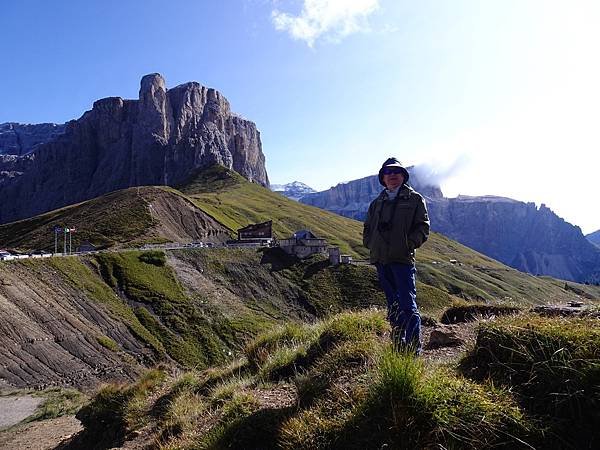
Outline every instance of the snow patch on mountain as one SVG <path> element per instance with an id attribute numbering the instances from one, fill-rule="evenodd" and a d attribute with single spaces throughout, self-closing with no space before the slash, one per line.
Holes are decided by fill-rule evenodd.
<path id="1" fill-rule="evenodd" d="M 270 187 L 272 191 L 279 193 L 289 198 L 297 201 L 304 196 L 313 193 L 318 192 L 309 186 L 299 181 L 295 181 L 290 183 L 284 184 L 271 184 Z"/>

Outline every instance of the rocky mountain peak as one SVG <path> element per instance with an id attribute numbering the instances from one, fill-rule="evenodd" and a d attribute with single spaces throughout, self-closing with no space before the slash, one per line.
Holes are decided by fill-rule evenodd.
<path id="1" fill-rule="evenodd" d="M 268 186 L 269 184 L 259 131 L 254 123 L 231 113 L 229 102 L 216 90 L 192 81 L 167 90 L 165 80 L 159 73 L 143 76 L 140 82 L 139 98 L 135 101 L 113 96 L 98 100 L 80 119 L 69 122 L 62 133 L 53 135 L 34 148 L 35 152 L 28 164 L 0 163 L 0 190 L 3 200 L 0 210 L 0 223 L 28 217 L 56 208 L 95 197 L 111 191 L 137 185 L 179 185 L 198 169 L 217 163 L 234 170 L 250 180 Z M 11 176 L 1 177 L 2 172 L 10 172 Z M 3 135 L 0 127 L 0 150 Z"/>
<path id="2" fill-rule="evenodd" d="M 161 74 L 157 73 L 151 73 L 143 76 L 140 82 L 140 88 L 139 97 L 141 101 L 147 93 L 153 96 L 156 91 L 166 92 L 166 83 L 164 79 Z"/>

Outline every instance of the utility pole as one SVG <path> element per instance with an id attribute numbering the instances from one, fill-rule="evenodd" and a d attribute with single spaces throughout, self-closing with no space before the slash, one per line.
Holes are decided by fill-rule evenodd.
<path id="1" fill-rule="evenodd" d="M 67 254 L 67 234 L 69 231 L 69 229 L 65 227 L 64 229 L 64 233 L 63 250 L 63 255 Z"/>

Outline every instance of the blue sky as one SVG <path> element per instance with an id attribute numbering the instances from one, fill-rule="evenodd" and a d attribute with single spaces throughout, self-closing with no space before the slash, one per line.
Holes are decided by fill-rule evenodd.
<path id="1" fill-rule="evenodd" d="M 384 159 L 393 154 L 408 164 L 428 164 L 448 196 L 494 194 L 545 204 L 587 233 L 600 228 L 597 175 L 600 164 L 600 120 L 599 3 L 594 1 L 510 0 L 484 1 L 318 0 L 177 0 L 166 2 L 152 0 L 56 1 L 24 0 L 3 3 L 0 15 L 3 69 L 0 73 L 0 122 L 61 122 L 81 116 L 96 99 L 108 96 L 136 98 L 142 74 L 161 72 L 169 87 L 191 80 L 219 89 L 229 100 L 234 111 L 254 121 L 261 131 L 269 175 L 273 184 L 300 180 L 319 190 L 346 181 L 375 173 Z"/>

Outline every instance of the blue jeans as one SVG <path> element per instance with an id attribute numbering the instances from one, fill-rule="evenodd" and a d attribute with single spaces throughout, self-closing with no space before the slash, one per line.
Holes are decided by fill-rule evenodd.
<path id="1" fill-rule="evenodd" d="M 392 328 L 392 337 L 394 345 L 399 349 L 408 347 L 420 355 L 421 349 L 421 341 L 420 337 L 421 327 L 421 320 L 416 301 L 416 266 L 397 263 L 388 264 L 376 264 L 380 284 L 386 296 L 388 311 L 388 319 Z"/>

